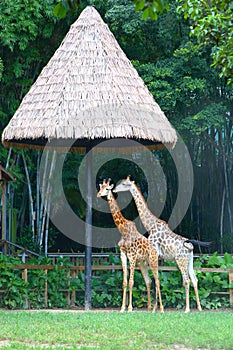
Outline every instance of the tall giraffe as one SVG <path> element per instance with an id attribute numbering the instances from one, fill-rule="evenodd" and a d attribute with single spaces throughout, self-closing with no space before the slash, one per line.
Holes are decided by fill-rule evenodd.
<path id="1" fill-rule="evenodd" d="M 196 296 L 197 308 L 200 312 L 202 309 L 200 303 L 197 286 L 198 282 L 197 278 L 195 275 L 193 267 L 193 244 L 198 244 L 202 246 L 207 246 L 211 244 L 210 242 L 203 242 L 194 240 L 190 240 L 175 233 L 169 228 L 166 222 L 156 217 L 149 209 L 144 198 L 135 182 L 131 180 L 129 176 L 119 183 L 113 191 L 116 192 L 130 191 L 134 199 L 141 220 L 145 228 L 149 234 L 148 240 L 152 243 L 158 254 L 162 259 L 176 262 L 181 272 L 186 294 L 186 305 L 185 312 L 190 312 L 189 295 L 190 278 L 192 282 Z"/>
<path id="2" fill-rule="evenodd" d="M 150 292 L 151 280 L 148 273 L 149 266 L 152 271 L 155 279 L 156 287 L 156 296 L 153 311 L 157 310 L 157 299 L 159 296 L 160 307 L 160 311 L 163 312 L 163 308 L 160 290 L 160 282 L 158 276 L 158 256 L 156 251 L 147 238 L 140 234 L 137 229 L 135 223 L 124 218 L 120 210 L 116 200 L 112 193 L 112 189 L 114 185 L 110 185 L 110 179 L 106 183 L 105 179 L 102 184 L 99 184 L 100 188 L 99 192 L 97 193 L 97 197 L 102 197 L 106 196 L 114 222 L 116 225 L 121 235 L 121 239 L 118 244 L 119 248 L 123 271 L 123 296 L 121 312 L 125 312 L 126 302 L 127 276 L 127 257 L 130 264 L 129 291 L 129 299 L 128 312 L 132 311 L 132 290 L 134 283 L 134 272 L 136 263 L 138 264 L 146 284 L 148 299 L 148 310 L 151 311 L 151 303 Z"/>

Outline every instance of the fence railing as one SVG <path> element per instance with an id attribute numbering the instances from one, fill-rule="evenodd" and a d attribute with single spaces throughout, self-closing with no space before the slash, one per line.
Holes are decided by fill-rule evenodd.
<path id="1" fill-rule="evenodd" d="M 43 270 L 45 276 L 47 275 L 49 270 L 54 270 L 55 266 L 53 265 L 39 265 L 21 264 L 17 264 L 12 266 L 12 268 L 18 270 L 22 270 L 22 279 L 26 282 L 28 282 L 28 270 Z M 201 272 L 218 273 L 224 273 L 228 274 L 229 285 L 233 280 L 233 269 L 225 268 L 227 269 L 221 268 L 196 268 L 194 269 Z M 85 265 L 80 265 L 78 266 L 57 266 L 55 267 L 59 269 L 67 269 L 67 275 L 72 278 L 76 278 L 79 272 L 85 270 Z M 92 265 L 92 271 L 120 270 L 122 270 L 122 265 Z M 66 293 L 68 305 L 75 305 L 76 297 L 76 290 L 69 291 L 69 289 L 65 289 L 60 292 Z M 229 299 L 230 305 L 233 305 L 233 288 L 229 288 L 229 290 L 227 291 L 212 292 L 215 294 L 225 295 L 229 295 Z M 44 303 L 45 307 L 48 307 L 48 281 L 45 277 L 44 286 Z M 178 271 L 178 268 L 175 266 L 159 266 L 159 271 Z M 7 290 L 0 290 L 0 293 L 5 293 Z M 27 300 L 26 302 L 26 308 L 28 305 Z"/>

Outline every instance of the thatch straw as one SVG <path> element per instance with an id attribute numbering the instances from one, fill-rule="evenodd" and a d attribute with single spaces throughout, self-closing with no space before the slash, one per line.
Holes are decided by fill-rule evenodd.
<path id="1" fill-rule="evenodd" d="M 4 131 L 2 137 L 3 144 L 7 146 L 22 143 L 30 143 L 35 146 L 40 146 L 53 139 L 67 139 L 80 140 L 79 145 L 84 146 L 87 139 L 129 138 L 159 142 L 173 147 L 177 139 L 175 131 L 171 126 L 163 112 L 155 101 L 129 60 L 120 47 L 113 35 L 96 10 L 92 7 L 88 6 L 81 14 L 77 21 L 73 24 L 60 46 L 40 74 L 28 93 L 24 97 L 20 106 Z"/>

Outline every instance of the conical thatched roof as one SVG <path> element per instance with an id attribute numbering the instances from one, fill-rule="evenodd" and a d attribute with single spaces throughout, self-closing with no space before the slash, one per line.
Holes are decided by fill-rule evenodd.
<path id="1" fill-rule="evenodd" d="M 129 60 L 124 53 L 106 24 L 102 20 L 95 8 L 89 6 L 83 11 L 78 19 L 71 27 L 60 46 L 43 70 L 22 101 L 20 106 L 4 131 L 2 138 L 3 144 L 7 146 L 28 144 L 34 147 L 44 145 L 48 141 L 56 139 L 65 140 L 69 139 L 76 140 L 76 145 L 85 146 L 85 142 L 89 139 L 130 138 L 164 143 L 172 147 L 176 142 L 176 133 L 155 101 Z"/>

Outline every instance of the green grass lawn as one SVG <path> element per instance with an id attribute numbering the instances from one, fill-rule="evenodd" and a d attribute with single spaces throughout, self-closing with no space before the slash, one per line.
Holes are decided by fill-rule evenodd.
<path id="1" fill-rule="evenodd" d="M 149 313 L 141 311 L 136 311 L 122 314 L 117 311 L 104 312 L 50 312 L 42 311 L 36 312 L 14 311 L 0 311 L 0 349 L 114 349 L 132 349 L 136 350 L 145 349 L 201 349 L 233 349 L 233 313 L 229 312 L 191 312 L 189 315 L 182 312 Z"/>

